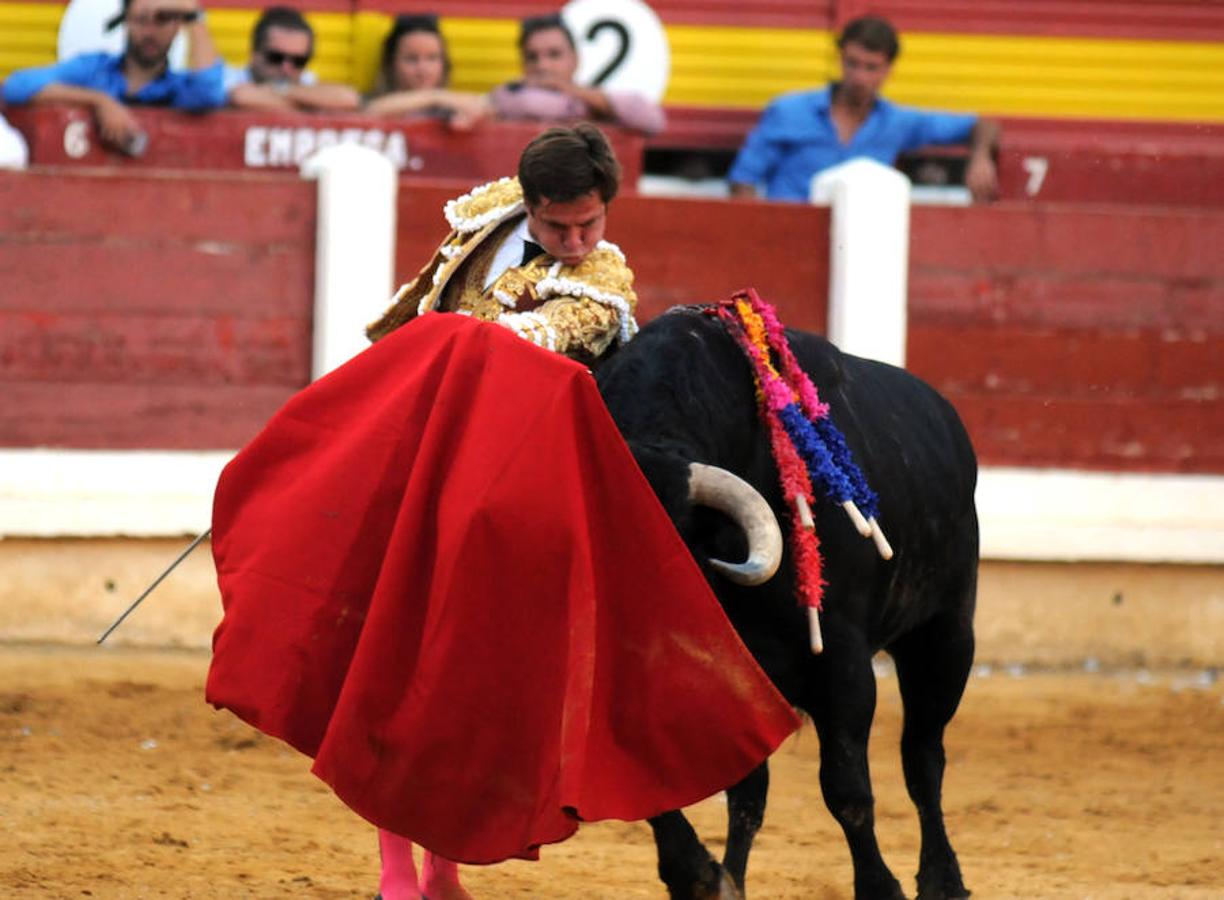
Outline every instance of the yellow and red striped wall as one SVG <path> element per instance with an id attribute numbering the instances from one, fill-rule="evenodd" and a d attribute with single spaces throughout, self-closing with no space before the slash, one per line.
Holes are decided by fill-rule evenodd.
<path id="1" fill-rule="evenodd" d="M 670 106 L 755 110 L 780 93 L 822 83 L 837 71 L 832 35 L 845 19 L 867 11 L 887 15 L 903 34 L 903 52 L 886 93 L 898 102 L 996 115 L 1224 123 L 1224 4 L 1182 0 L 965 0 L 864 2 L 860 0 L 753 0 L 659 0 L 651 4 L 665 24 L 672 55 L 671 78 L 663 101 Z M 404 4 L 382 0 L 298 0 L 317 32 L 315 70 L 321 77 L 367 88 L 372 84 L 379 45 L 394 13 L 428 8 L 441 14 L 455 65 L 455 87 L 482 91 L 515 76 L 518 67 L 514 43 L 519 17 L 554 10 L 559 4 L 449 0 Z M 63 2 L 0 0 L 0 79 L 16 68 L 52 62 Z M 234 64 L 246 60 L 251 26 L 264 2 L 220 0 L 208 8 L 209 24 L 222 56 Z"/>

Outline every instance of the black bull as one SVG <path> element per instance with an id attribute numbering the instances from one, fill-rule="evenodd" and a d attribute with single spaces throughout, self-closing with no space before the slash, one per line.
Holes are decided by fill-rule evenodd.
<path id="1" fill-rule="evenodd" d="M 901 751 L 906 787 L 918 811 L 922 833 L 917 895 L 923 899 L 968 896 L 945 829 L 941 802 L 944 730 L 956 711 L 971 667 L 979 531 L 974 502 L 977 461 L 955 410 L 931 388 L 901 369 L 847 355 L 817 336 L 787 331 L 798 361 L 813 381 L 874 490 L 880 495 L 880 521 L 895 551 L 892 561 L 881 560 L 872 542 L 859 536 L 840 507 L 819 500 L 814 511 L 824 564 L 823 655 L 811 653 L 804 611 L 798 606 L 788 551 L 775 578 L 755 588 L 734 584 L 705 567 L 709 580 L 746 645 L 789 702 L 809 714 L 820 738 L 822 796 L 850 845 L 857 898 L 904 898 L 877 845 L 866 748 L 876 701 L 872 654 L 884 649 L 894 660 L 905 712 Z M 745 537 L 725 516 L 688 502 L 688 464 L 695 461 L 725 468 L 745 479 L 766 498 L 781 523 L 789 520 L 765 430 L 758 420 L 750 367 L 718 321 L 693 309 L 676 309 L 652 322 L 597 370 L 598 385 L 618 426 L 697 561 L 743 559 Z M 742 892 L 749 848 L 763 817 L 769 774 L 764 764 L 741 783 L 728 788 L 728 837 L 722 866 L 711 858 L 680 811 L 651 820 L 659 852 L 659 872 L 673 898 L 734 896 L 727 874 Z"/>

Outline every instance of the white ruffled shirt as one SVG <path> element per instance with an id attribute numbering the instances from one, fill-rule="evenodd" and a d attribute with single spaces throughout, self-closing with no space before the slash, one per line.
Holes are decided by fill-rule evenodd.
<path id="1" fill-rule="evenodd" d="M 507 269 L 520 265 L 526 242 L 532 239 L 528 227 L 527 217 L 524 217 L 517 226 L 503 241 L 492 260 L 483 286 L 486 291 Z"/>

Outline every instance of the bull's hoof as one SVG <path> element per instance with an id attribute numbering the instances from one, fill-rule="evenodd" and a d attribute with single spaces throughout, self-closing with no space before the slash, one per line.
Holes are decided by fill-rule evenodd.
<path id="1" fill-rule="evenodd" d="M 950 889 L 945 889 L 941 888 L 933 889 L 921 888 L 918 894 L 916 900 L 968 900 L 971 894 L 971 892 L 962 886 Z"/>
<path id="2" fill-rule="evenodd" d="M 855 890 L 855 900 L 908 900 L 900 884 L 896 879 L 890 876 L 870 883 L 856 881 Z"/>
<path id="3" fill-rule="evenodd" d="M 728 872 L 720 866 L 722 870 L 721 875 L 720 892 L 718 896 L 719 900 L 744 900 L 743 896 L 732 878 Z"/>
<path id="4" fill-rule="evenodd" d="M 963 884 L 958 871 L 939 877 L 924 878 L 920 876 L 918 882 L 918 894 L 916 900 L 968 900 L 971 893 Z"/>
<path id="5" fill-rule="evenodd" d="M 699 880 L 687 886 L 687 889 L 670 888 L 669 893 L 672 900 L 743 900 L 743 896 L 738 889 L 729 873 L 716 861 L 710 860 L 708 866 L 702 874 Z"/>
<path id="6" fill-rule="evenodd" d="M 711 900 L 743 900 L 743 896 L 730 875 L 720 864 L 713 864 L 717 871 L 718 879 L 715 893 L 701 895 L 702 900 L 708 897 Z"/>

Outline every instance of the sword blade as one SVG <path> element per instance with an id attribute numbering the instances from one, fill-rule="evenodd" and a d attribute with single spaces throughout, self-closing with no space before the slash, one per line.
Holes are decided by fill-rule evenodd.
<path id="1" fill-rule="evenodd" d="M 210 527 L 195 538 L 191 543 L 132 603 L 110 626 L 97 640 L 97 644 L 101 644 L 180 563 L 212 532 Z"/>

